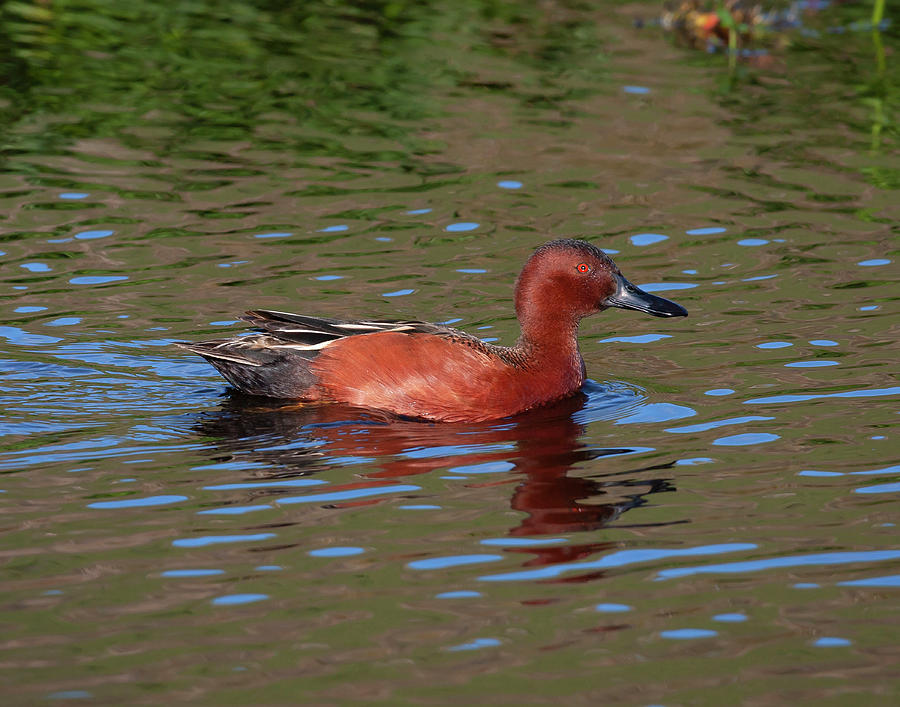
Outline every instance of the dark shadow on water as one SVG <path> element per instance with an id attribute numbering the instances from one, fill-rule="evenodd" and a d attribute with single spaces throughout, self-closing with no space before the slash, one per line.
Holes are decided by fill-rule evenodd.
<path id="1" fill-rule="evenodd" d="M 430 423 L 392 418 L 375 412 L 335 405 L 308 405 L 228 394 L 218 410 L 203 413 L 194 429 L 219 448 L 214 461 L 259 465 L 247 472 L 259 481 L 311 476 L 334 468 L 361 463 L 361 481 L 328 487 L 335 491 L 397 483 L 398 479 L 439 471 L 464 477 L 469 488 L 511 484 L 510 508 L 526 515 L 508 532 L 514 538 L 592 531 L 609 525 L 627 511 L 645 504 L 652 494 L 676 490 L 667 473 L 672 463 L 621 470 L 604 469 L 602 460 L 632 454 L 644 448 L 599 448 L 582 443 L 585 427 L 574 416 L 585 409 L 590 397 L 582 393 L 559 403 L 495 423 Z M 608 542 L 545 547 L 526 546 L 506 548 L 509 552 L 528 553 L 526 567 L 572 561 L 610 547 Z M 336 509 L 378 503 L 384 499 L 330 504 Z M 258 490 L 269 497 L 286 492 L 280 488 Z M 577 577 L 566 581 L 582 581 L 589 578 Z"/>

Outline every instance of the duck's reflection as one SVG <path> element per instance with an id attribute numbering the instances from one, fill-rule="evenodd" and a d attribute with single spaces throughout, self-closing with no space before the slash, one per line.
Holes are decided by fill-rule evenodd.
<path id="1" fill-rule="evenodd" d="M 586 464 L 591 460 L 630 454 L 635 450 L 624 448 L 597 448 L 581 442 L 585 427 L 572 418 L 584 406 L 587 398 L 582 393 L 559 403 L 497 423 L 447 424 L 402 420 L 335 405 L 299 405 L 229 394 L 219 410 L 204 414 L 196 429 L 222 452 L 217 461 L 240 461 L 261 465 L 253 474 L 266 479 L 281 479 L 314 474 L 336 466 L 359 463 L 361 475 L 369 485 L 396 483 L 394 479 L 447 469 L 468 477 L 470 487 L 515 483 L 509 507 L 525 514 L 520 523 L 508 531 L 514 537 L 564 534 L 599 529 L 620 517 L 626 511 L 646 503 L 651 494 L 674 490 L 664 473 L 669 464 L 611 472 L 599 464 Z M 607 542 L 537 547 L 507 548 L 513 552 L 528 552 L 530 566 L 576 560 L 610 546 Z M 495 468 L 508 469 L 510 473 L 482 482 L 472 471 Z M 357 484 L 329 487 L 335 490 L 361 486 Z M 379 503 L 369 498 L 361 503 Z M 577 466 L 579 474 L 569 474 Z"/>

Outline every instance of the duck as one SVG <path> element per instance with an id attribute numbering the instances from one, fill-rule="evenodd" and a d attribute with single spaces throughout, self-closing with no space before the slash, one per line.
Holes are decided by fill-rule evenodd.
<path id="1" fill-rule="evenodd" d="M 599 248 L 584 240 L 556 239 L 539 246 L 527 260 L 514 285 L 514 308 L 522 332 L 514 346 L 494 345 L 450 326 L 414 320 L 340 319 L 266 310 L 249 310 L 241 319 L 252 326 L 256 332 L 230 338 L 196 342 L 179 342 L 175 345 L 205 358 L 236 390 L 248 395 L 287 399 L 303 403 L 338 403 L 417 420 L 437 422 L 484 422 L 508 417 L 573 396 L 584 384 L 587 374 L 576 336 L 581 319 L 610 308 L 633 310 L 662 318 L 684 317 L 689 313 L 681 305 L 640 289 L 625 278 L 611 258 Z"/>

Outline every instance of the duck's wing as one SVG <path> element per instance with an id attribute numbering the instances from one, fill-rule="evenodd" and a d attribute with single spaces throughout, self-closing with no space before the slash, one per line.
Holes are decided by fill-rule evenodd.
<path id="1" fill-rule="evenodd" d="M 320 351 L 340 339 L 357 335 L 388 332 L 417 333 L 448 335 L 456 332 L 444 326 L 413 320 L 392 321 L 370 320 L 342 320 L 266 310 L 252 310 L 240 318 L 278 341 L 277 346 L 302 351 Z"/>
<path id="2" fill-rule="evenodd" d="M 252 310 L 240 318 L 252 325 L 257 331 L 227 339 L 175 344 L 182 348 L 204 357 L 233 385 L 243 392 L 258 395 L 315 401 L 317 377 L 310 365 L 323 351 L 343 340 L 362 335 L 378 335 L 383 333 L 424 334 L 451 339 L 460 344 L 480 351 L 488 356 L 503 356 L 509 350 L 492 346 L 473 336 L 446 326 L 411 320 L 393 321 L 371 320 L 341 320 L 265 310 Z"/>
<path id="3" fill-rule="evenodd" d="M 219 340 L 175 344 L 180 347 L 198 354 L 213 362 L 217 360 L 258 367 L 272 364 L 289 354 L 293 358 L 300 357 L 310 362 L 324 349 L 342 339 L 355 335 L 391 332 L 435 334 L 445 336 L 454 336 L 462 334 L 448 327 L 413 320 L 395 321 L 357 320 L 351 321 L 266 310 L 252 310 L 240 318 L 256 328 L 257 332 Z"/>

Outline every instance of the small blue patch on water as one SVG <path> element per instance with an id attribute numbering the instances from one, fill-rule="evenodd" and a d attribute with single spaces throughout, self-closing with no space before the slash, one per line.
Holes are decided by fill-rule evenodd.
<path id="1" fill-rule="evenodd" d="M 198 515 L 232 515 L 230 516 L 242 515 L 262 510 L 272 509 L 271 504 L 259 504 L 257 505 L 251 505 L 239 506 L 235 505 L 209 509 L 197 512 Z"/>
<path id="2" fill-rule="evenodd" d="M 713 616 L 713 620 L 723 622 L 743 622 L 747 620 L 747 616 L 743 614 L 739 613 L 726 613 Z"/>
<path id="3" fill-rule="evenodd" d="M 435 598 L 442 599 L 471 598 L 477 598 L 482 596 L 482 592 L 467 590 L 459 590 L 457 591 L 451 591 L 445 592 L 435 595 Z"/>
<path id="4" fill-rule="evenodd" d="M 469 555 L 463 555 L 432 558 L 409 562 L 407 565 L 410 569 L 421 570 L 436 570 L 462 566 L 500 561 L 504 558 L 500 555 L 482 554 L 471 554 Z"/>
<path id="5" fill-rule="evenodd" d="M 801 361 L 784 364 L 785 367 L 798 368 L 812 368 L 834 366 L 839 365 L 839 362 L 835 361 L 819 360 L 813 361 Z"/>
<path id="6" fill-rule="evenodd" d="M 403 505 L 397 506 L 398 509 L 403 510 L 437 510 L 441 509 L 441 506 L 428 504 L 418 504 L 416 505 Z"/>
<path id="7" fill-rule="evenodd" d="M 305 496 L 287 497 L 276 499 L 279 505 L 305 503 L 322 503 L 346 501 L 386 494 L 404 493 L 421 490 L 419 486 L 408 484 L 391 485 L 363 488 L 319 494 L 313 494 Z"/>
<path id="8" fill-rule="evenodd" d="M 616 425 L 626 424 L 664 422 L 691 417 L 696 415 L 696 411 L 688 407 L 669 403 L 650 403 L 642 407 L 632 414 L 620 419 L 615 422 Z"/>
<path id="9" fill-rule="evenodd" d="M 348 231 L 349 226 L 345 224 L 341 224 L 337 225 L 330 226 L 318 230 L 318 232 L 323 232 L 327 233 Z"/>
<path id="10" fill-rule="evenodd" d="M 721 233 L 726 232 L 727 229 L 723 227 L 703 227 L 705 228 L 700 228 L 688 230 L 686 232 L 687 235 L 709 235 Z"/>
<path id="11" fill-rule="evenodd" d="M 666 282 L 664 283 L 653 283 L 641 284 L 639 287 L 647 292 L 656 292 L 676 290 L 682 290 L 691 289 L 697 287 L 697 284 L 693 283 L 673 282 Z"/>
<path id="12" fill-rule="evenodd" d="M 68 283 L 78 285 L 96 285 L 105 284 L 127 280 L 130 279 L 126 276 L 78 276 L 70 279 Z"/>
<path id="13" fill-rule="evenodd" d="M 69 326 L 78 324 L 83 320 L 79 317 L 63 317 L 45 323 L 44 326 Z"/>
<path id="14" fill-rule="evenodd" d="M 772 569 L 808 566 L 816 566 L 821 567 L 841 564 L 886 561 L 900 559 L 900 550 L 884 550 L 882 551 L 871 551 L 816 553 L 807 555 L 784 556 L 772 558 L 697 567 L 684 567 L 661 570 L 657 576 L 658 580 L 705 574 L 742 574 Z M 819 585 L 803 585 L 811 587 Z"/>
<path id="15" fill-rule="evenodd" d="M 246 593 L 240 594 L 226 595 L 214 598 L 211 603 L 216 606 L 230 606 L 246 604 L 269 599 L 269 595 L 263 594 Z"/>
<path id="16" fill-rule="evenodd" d="M 817 583 L 802 582 L 796 583 L 792 586 L 797 589 L 813 589 L 820 588 L 820 585 Z"/>
<path id="17" fill-rule="evenodd" d="M 529 547 L 549 545 L 553 545 L 566 542 L 566 538 L 488 538 L 480 541 L 480 544 L 487 546 L 500 547 Z"/>
<path id="18" fill-rule="evenodd" d="M 332 281 L 342 279 L 344 278 L 344 276 L 338 275 L 321 275 L 313 278 L 314 280 L 321 281 Z"/>
<path id="19" fill-rule="evenodd" d="M 281 238 L 293 236 L 293 232 L 268 232 L 266 233 L 254 234 L 254 238 L 261 239 Z"/>
<path id="20" fill-rule="evenodd" d="M 719 389 L 712 389 L 705 391 L 704 395 L 713 396 L 725 396 L 733 394 L 736 390 L 725 388 Z"/>
<path id="21" fill-rule="evenodd" d="M 445 227 L 445 230 L 449 232 L 464 232 L 474 230 L 478 228 L 481 224 L 474 222 L 457 222 L 449 225 Z"/>
<path id="22" fill-rule="evenodd" d="M 230 320 L 221 320 L 208 322 L 212 326 L 229 326 L 237 324 L 241 321 L 232 319 Z"/>
<path id="23" fill-rule="evenodd" d="M 175 539 L 171 544 L 176 547 L 202 547 L 219 544 L 223 544 L 239 542 L 252 542 L 264 540 L 276 537 L 276 533 L 260 533 L 256 534 L 214 536 L 206 536 L 194 538 Z"/>
<path id="24" fill-rule="evenodd" d="M 858 262 L 858 265 L 866 267 L 881 266 L 889 264 L 892 262 L 890 259 L 871 259 Z"/>
<path id="25" fill-rule="evenodd" d="M 204 490 L 231 490 L 250 489 L 267 487 L 271 488 L 296 487 L 320 485 L 327 483 L 323 480 L 303 478 L 301 479 L 293 479 L 262 482 L 251 482 L 226 484 L 207 486 L 203 487 Z M 208 467 L 196 467 L 192 469 L 202 469 Z"/>
<path id="26" fill-rule="evenodd" d="M 817 647 L 844 647 L 852 644 L 851 640 L 837 637 L 822 637 L 813 642 L 813 645 Z"/>
<path id="27" fill-rule="evenodd" d="M 624 604 L 612 603 L 602 603 L 595 605 L 594 609 L 599 612 L 608 613 L 619 613 L 631 611 L 633 607 Z"/>
<path id="28" fill-rule="evenodd" d="M 375 241 L 384 242 L 393 242 L 394 239 L 390 237 L 383 236 L 379 236 L 374 238 Z"/>
<path id="29" fill-rule="evenodd" d="M 571 571 L 582 572 L 594 570 L 623 567 L 639 563 L 650 562 L 673 558 L 711 555 L 756 549 L 757 545 L 750 543 L 727 543 L 690 548 L 670 549 L 639 549 L 615 551 L 596 560 L 569 562 L 560 563 L 556 565 L 502 574 L 480 576 L 478 580 L 488 582 L 525 581 L 537 581 L 554 578 Z"/>
<path id="30" fill-rule="evenodd" d="M 683 274 L 687 274 L 694 275 L 698 274 L 698 270 L 694 269 L 687 269 L 680 272 Z"/>
<path id="31" fill-rule="evenodd" d="M 854 492 L 858 494 L 869 494 L 892 493 L 900 493 L 900 482 L 896 483 L 889 483 L 854 489 Z"/>
<path id="32" fill-rule="evenodd" d="M 844 474 L 840 472 L 823 471 L 811 470 L 803 470 L 797 473 L 798 476 L 815 477 L 822 477 L 843 476 Z"/>
<path id="33" fill-rule="evenodd" d="M 504 189 L 510 189 L 512 190 L 521 189 L 523 186 L 522 182 L 517 181 L 513 180 L 504 180 L 497 183 L 497 186 Z"/>
<path id="34" fill-rule="evenodd" d="M 779 435 L 768 433 L 745 433 L 719 438 L 713 441 L 712 444 L 718 446 L 744 446 L 767 443 L 780 439 Z"/>
<path id="35" fill-rule="evenodd" d="M 56 596 L 64 594 L 61 590 L 53 589 L 49 590 L 47 590 L 42 593 L 42 595 L 47 596 Z"/>
<path id="36" fill-rule="evenodd" d="M 218 569 L 181 569 L 177 570 L 170 570 L 162 572 L 160 576 L 171 578 L 185 578 L 211 576 L 224 574 L 224 570 Z"/>
<path id="37" fill-rule="evenodd" d="M 789 347 L 793 346 L 793 344 L 789 342 L 781 341 L 774 341 L 772 342 L 767 342 L 756 345 L 757 348 L 764 349 L 777 349 Z"/>
<path id="38" fill-rule="evenodd" d="M 620 251 L 616 249 L 606 248 L 601 248 L 602 252 L 603 252 L 609 255 L 614 255 L 619 253 Z"/>
<path id="39" fill-rule="evenodd" d="M 278 565 L 261 565 L 254 568 L 257 571 L 264 571 L 268 572 L 273 571 L 279 571 L 283 570 L 283 567 Z"/>
<path id="40" fill-rule="evenodd" d="M 886 588 L 890 587 L 895 588 L 900 588 L 900 574 L 896 575 L 892 575 L 879 577 L 875 577 L 849 581 L 839 582 L 837 586 L 870 587 L 877 588 L 882 587 Z"/>
<path id="41" fill-rule="evenodd" d="M 456 466 L 448 468 L 448 472 L 463 474 L 503 473 L 515 469 L 515 464 L 507 461 L 491 461 L 477 464 Z"/>
<path id="42" fill-rule="evenodd" d="M 628 94 L 639 95 L 645 95 L 650 93 L 650 88 L 642 86 L 634 85 L 627 85 L 622 88 L 623 92 Z"/>
<path id="43" fill-rule="evenodd" d="M 810 340 L 809 342 L 811 345 L 827 347 L 838 346 L 838 342 L 830 340 L 820 339 Z"/>
<path id="44" fill-rule="evenodd" d="M 875 397 L 900 394 L 900 387 L 887 388 L 852 391 L 847 391 L 839 393 L 813 394 L 783 395 L 752 399 L 744 401 L 744 404 L 760 404 L 794 402 L 804 402 L 809 400 L 825 398 L 842 398 Z"/>
<path id="45" fill-rule="evenodd" d="M 461 268 L 456 270 L 457 272 L 469 274 L 482 274 L 488 271 L 484 269 L 472 268 Z"/>
<path id="46" fill-rule="evenodd" d="M 758 416 L 742 416 L 744 417 L 729 418 L 727 419 L 692 425 L 670 428 L 663 430 L 670 433 L 683 434 L 702 432 L 725 426 L 757 421 L 767 421 L 775 419 L 774 417 Z"/>
<path id="47" fill-rule="evenodd" d="M 20 267 L 30 272 L 38 273 L 41 272 L 50 272 L 51 268 L 47 264 L 38 262 L 29 262 L 20 264 Z"/>
<path id="48" fill-rule="evenodd" d="M 669 239 L 667 235 L 648 233 L 635 234 L 629 238 L 633 245 L 638 246 L 649 246 Z"/>
<path id="49" fill-rule="evenodd" d="M 410 210 L 406 212 L 409 215 L 420 215 L 429 213 L 433 210 L 430 208 L 423 208 L 419 209 Z"/>
<path id="50" fill-rule="evenodd" d="M 769 243 L 769 241 L 764 239 L 750 238 L 746 239 L 743 239 L 737 242 L 738 245 L 746 247 L 752 247 L 761 246 Z"/>
<path id="51" fill-rule="evenodd" d="M 409 295 L 414 293 L 416 289 L 402 289 L 400 290 L 382 293 L 382 297 L 393 297 Z"/>
<path id="52" fill-rule="evenodd" d="M 773 274 L 772 275 L 768 275 L 751 277 L 742 279 L 745 282 L 750 282 L 767 280 L 772 279 L 777 277 L 777 275 Z"/>
<path id="53" fill-rule="evenodd" d="M 32 313 L 46 310 L 48 307 L 40 306 L 20 306 L 13 311 L 16 313 Z"/>
<path id="54" fill-rule="evenodd" d="M 307 553 L 311 556 L 316 557 L 325 557 L 329 558 L 336 557 L 345 557 L 358 555 L 364 553 L 365 549 L 360 547 L 347 546 L 343 547 L 330 547 L 311 550 Z"/>
<path id="55" fill-rule="evenodd" d="M 688 458 L 677 460 L 675 463 L 676 466 L 689 465 L 696 465 L 700 464 L 711 463 L 715 461 L 711 458 L 703 457 L 697 457 L 693 458 Z"/>
<path id="56" fill-rule="evenodd" d="M 66 192 L 58 195 L 58 198 L 62 199 L 71 200 L 78 200 L 83 199 L 89 196 L 89 193 L 77 192 Z"/>
<path id="57" fill-rule="evenodd" d="M 470 642 L 446 648 L 449 651 L 461 651 L 476 650 L 488 647 L 494 647 L 502 644 L 499 640 L 491 638 L 477 638 Z"/>
<path id="58" fill-rule="evenodd" d="M 88 240 L 99 239 L 114 235 L 114 230 L 90 230 L 88 231 L 82 232 L 75 235 L 75 239 L 82 240 Z"/>
<path id="59" fill-rule="evenodd" d="M 863 306 L 859 307 L 859 311 L 873 311 L 878 309 L 881 307 L 878 305 L 866 305 L 868 306 Z"/>
<path id="60" fill-rule="evenodd" d="M 161 495 L 134 499 L 126 499 L 91 503 L 87 505 L 88 508 L 101 509 L 112 509 L 144 507 L 164 505 L 188 500 L 188 496 L 176 495 Z"/>
<path id="61" fill-rule="evenodd" d="M 664 638 L 678 640 L 689 640 L 713 637 L 719 634 L 716 630 L 702 629 L 686 628 L 673 630 L 661 631 L 660 636 Z"/>
<path id="62" fill-rule="evenodd" d="M 93 693 L 83 690 L 68 690 L 64 691 L 61 691 L 48 694 L 46 699 L 88 699 L 93 697 Z"/>
<path id="63" fill-rule="evenodd" d="M 598 343 L 636 343 L 640 344 L 653 342 L 668 338 L 672 338 L 671 335 L 659 334 L 643 334 L 645 335 L 627 336 L 617 336 L 599 340 Z"/>

